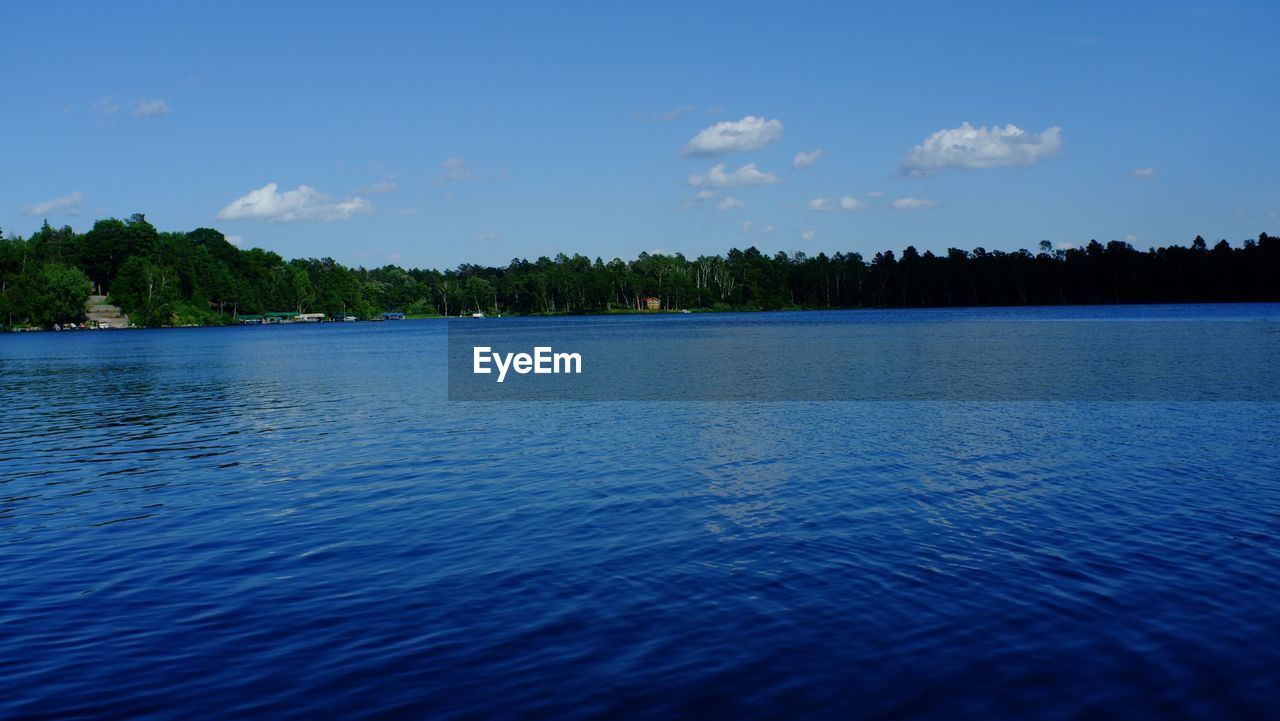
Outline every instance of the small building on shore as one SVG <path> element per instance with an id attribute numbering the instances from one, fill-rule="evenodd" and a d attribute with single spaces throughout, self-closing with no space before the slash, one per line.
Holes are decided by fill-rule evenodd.
<path id="1" fill-rule="evenodd" d="M 660 298 L 650 296 L 643 299 L 643 308 L 650 311 L 656 311 L 661 309 L 661 302 Z"/>
<path id="2" fill-rule="evenodd" d="M 273 324 L 297 322 L 301 320 L 299 312 L 271 312 L 263 314 L 237 314 L 235 317 L 238 322 L 242 324 Z M 317 319 L 323 319 L 323 314 L 310 314 L 321 316 Z"/>

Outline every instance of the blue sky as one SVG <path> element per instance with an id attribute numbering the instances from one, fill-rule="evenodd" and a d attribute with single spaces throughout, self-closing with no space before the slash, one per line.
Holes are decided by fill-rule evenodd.
<path id="1" fill-rule="evenodd" d="M 754 245 L 766 251 L 878 251 L 889 247 L 1031 249 L 1043 238 L 1060 245 L 1126 238 L 1141 248 L 1202 236 L 1233 241 L 1280 230 L 1280 53 L 1280 2 L 1148 3 L 545 3 L 221 3 L 217 4 L 9 2 L 0 7 L 4 110 L 0 125 L 0 229 L 29 235 L 44 219 L 86 230 L 97 217 L 143 212 L 161 229 L 216 227 L 246 246 L 261 246 L 291 257 L 332 257 L 350 264 L 443 267 L 576 252 L 608 258 L 658 250 L 695 255 Z"/>

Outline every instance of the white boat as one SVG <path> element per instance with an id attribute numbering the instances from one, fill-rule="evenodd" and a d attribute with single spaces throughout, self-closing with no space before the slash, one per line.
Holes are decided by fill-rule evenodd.
<path id="1" fill-rule="evenodd" d="M 484 318 L 485 314 L 481 311 L 476 311 L 471 314 L 472 319 L 473 318 Z"/>

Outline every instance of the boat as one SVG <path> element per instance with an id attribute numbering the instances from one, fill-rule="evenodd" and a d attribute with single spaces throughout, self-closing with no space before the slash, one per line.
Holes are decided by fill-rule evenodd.
<path id="1" fill-rule="evenodd" d="M 485 314 L 481 311 L 476 311 L 471 314 L 472 319 L 473 318 L 484 318 Z"/>

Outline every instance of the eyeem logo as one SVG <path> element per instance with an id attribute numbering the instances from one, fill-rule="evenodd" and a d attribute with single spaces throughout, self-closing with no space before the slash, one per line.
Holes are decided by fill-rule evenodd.
<path id="1" fill-rule="evenodd" d="M 497 383 L 502 383 L 510 369 L 521 375 L 530 373 L 539 374 L 581 373 L 582 359 L 580 353 L 553 353 L 551 346 L 542 346 L 534 347 L 532 355 L 525 353 L 495 353 L 490 346 L 475 346 L 473 350 L 473 374 L 492 374 L 491 362 L 498 371 Z"/>

